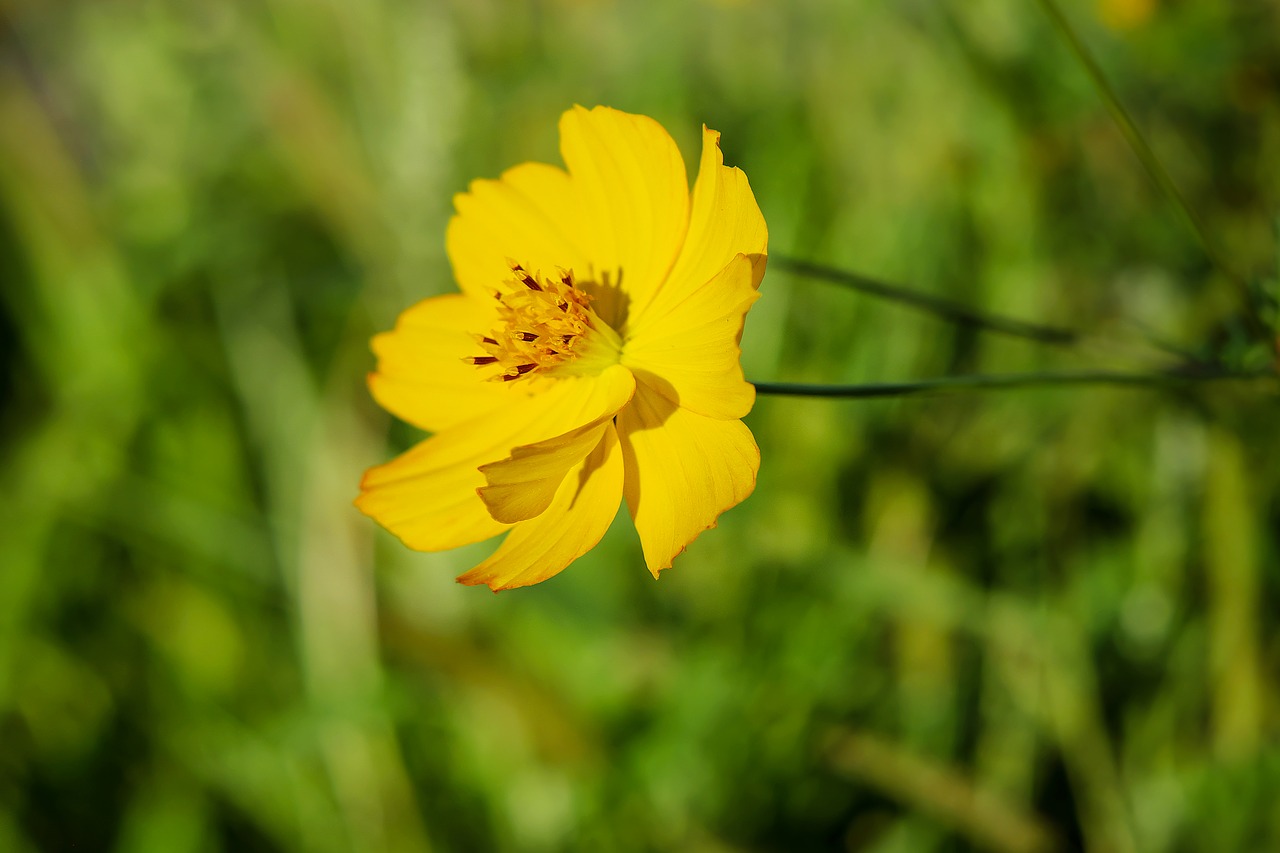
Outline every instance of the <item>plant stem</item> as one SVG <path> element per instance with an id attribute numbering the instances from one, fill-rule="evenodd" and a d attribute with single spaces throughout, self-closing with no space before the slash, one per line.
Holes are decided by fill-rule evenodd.
<path id="1" fill-rule="evenodd" d="M 1032 323 L 977 311 L 956 302 L 858 274 L 799 259 L 773 254 L 770 258 L 770 264 L 785 271 L 846 286 L 865 293 L 916 307 L 960 324 L 1059 346 L 1073 346 L 1083 337 L 1075 330 Z"/>
<path id="2" fill-rule="evenodd" d="M 765 395 L 821 397 L 856 399 L 897 397 L 971 390 L 1002 390 L 1035 387 L 1052 387 L 1090 385 L 1120 385 L 1158 387 L 1208 381 L 1274 379 L 1278 378 L 1274 372 L 1197 371 L 1171 371 L 1160 373 L 1130 373 L 1107 371 L 1076 371 L 1072 372 L 958 376 L 897 383 L 875 383 L 859 385 L 840 385 L 769 382 L 753 383 L 758 394 Z"/>

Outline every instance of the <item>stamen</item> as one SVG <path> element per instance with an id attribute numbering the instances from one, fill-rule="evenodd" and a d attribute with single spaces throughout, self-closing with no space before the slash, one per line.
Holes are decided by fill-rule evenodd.
<path id="1" fill-rule="evenodd" d="M 515 369 L 515 373 L 505 373 L 501 375 L 502 381 L 512 381 L 520 378 L 527 373 L 536 369 L 537 365 L 533 364 L 518 365 Z"/>
<path id="2" fill-rule="evenodd" d="M 498 365 L 501 369 L 492 379 L 502 381 L 512 381 L 530 374 L 551 370 L 560 364 L 579 357 L 589 346 L 580 342 L 592 333 L 598 320 L 589 308 L 591 297 L 577 287 L 571 270 L 558 269 L 555 278 L 544 279 L 513 261 L 507 261 L 513 276 L 493 294 L 498 302 L 498 325 L 486 335 L 477 335 L 475 339 L 485 354 L 468 359 L 476 366 Z"/>

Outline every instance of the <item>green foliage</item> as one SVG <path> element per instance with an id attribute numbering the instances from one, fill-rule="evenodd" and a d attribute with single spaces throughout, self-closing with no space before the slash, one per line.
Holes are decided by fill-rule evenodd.
<path id="1" fill-rule="evenodd" d="M 591 850 L 1278 850 L 1280 630 L 1280 472 L 1275 384 L 1226 382 L 1160 389 L 1070 387 L 861 402 L 762 397 L 749 419 L 764 455 L 758 491 L 653 582 L 624 513 L 600 547 L 549 583 L 497 596 L 453 583 L 490 545 L 444 554 L 409 553 L 350 506 L 362 471 L 420 438 L 379 411 L 364 389 L 369 337 L 415 300 L 452 289 L 442 238 L 453 194 L 522 160 L 555 161 L 557 115 L 575 101 L 656 116 L 692 159 L 701 122 L 722 131 L 727 161 L 745 168 L 771 227 L 771 250 L 919 288 L 972 309 L 1081 332 L 1079 343 L 1055 347 L 987 332 L 775 268 L 742 341 L 749 378 L 850 383 L 1038 370 L 1158 370 L 1182 351 L 1240 370 L 1273 366 L 1276 352 L 1248 323 L 1235 280 L 1255 282 L 1261 317 L 1277 333 L 1275 220 L 1280 192 L 1280 20 L 1271 5 L 1119 0 L 1069 5 L 1068 17 L 1222 258 L 1217 265 L 1133 153 L 1088 74 L 1038 5 L 1001 0 L 944 4 L 460 0 L 226 3 L 11 0 L 0 7 L 0 850 L 158 851 Z"/>

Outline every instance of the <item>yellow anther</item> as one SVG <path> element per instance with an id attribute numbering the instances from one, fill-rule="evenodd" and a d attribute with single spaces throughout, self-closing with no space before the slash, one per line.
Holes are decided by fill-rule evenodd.
<path id="1" fill-rule="evenodd" d="M 486 335 L 475 336 L 479 347 L 485 354 L 467 359 L 477 366 L 498 365 L 499 371 L 491 378 L 502 381 L 512 381 L 530 374 L 547 371 L 580 355 L 584 339 L 591 335 L 599 322 L 589 307 L 591 297 L 576 286 L 572 271 L 561 269 L 556 277 L 546 278 L 526 270 L 518 263 L 508 262 L 513 274 L 503 289 L 496 291 L 499 325 Z"/>

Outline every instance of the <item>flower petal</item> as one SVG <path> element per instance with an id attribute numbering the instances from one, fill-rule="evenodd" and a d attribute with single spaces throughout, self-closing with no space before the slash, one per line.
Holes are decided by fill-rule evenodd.
<path id="1" fill-rule="evenodd" d="M 509 526 L 495 520 L 476 491 L 486 485 L 480 466 L 510 456 L 513 448 L 542 442 L 612 414 L 630 398 L 635 381 L 625 368 L 615 365 L 597 376 L 548 380 L 541 391 L 498 412 L 483 415 L 428 439 L 390 462 L 367 471 L 355 505 L 413 549 L 428 551 L 444 550 L 492 537 Z"/>
<path id="2" fill-rule="evenodd" d="M 528 390 L 517 383 L 490 382 L 479 368 L 464 361 L 466 357 L 484 354 L 472 335 L 487 333 L 496 319 L 492 299 L 479 300 L 459 293 L 425 299 L 401 313 L 394 330 L 376 336 L 371 344 L 378 359 L 377 372 L 369 376 L 370 392 L 382 407 L 403 420 L 430 432 L 440 432 L 528 395 Z"/>
<path id="3" fill-rule="evenodd" d="M 758 287 L 765 271 L 768 236 L 766 224 L 744 173 L 738 168 L 725 167 L 719 145 L 720 133 L 703 126 L 703 146 L 699 171 L 695 184 L 688 233 L 677 261 L 651 306 L 633 306 L 632 328 L 646 323 L 648 311 L 662 316 L 676 302 L 720 272 L 738 254 L 746 255 L 752 262 L 752 287 Z"/>
<path id="4" fill-rule="evenodd" d="M 569 469 L 576 465 L 597 446 L 614 413 L 609 413 L 584 426 L 546 441 L 515 448 L 509 458 L 480 467 L 488 485 L 479 490 L 480 496 L 495 519 L 505 523 L 514 523 L 535 517 L 547 509 Z"/>
<path id="5" fill-rule="evenodd" d="M 619 365 L 608 369 L 608 391 L 612 396 L 600 416 L 578 428 L 546 440 L 514 448 L 509 457 L 480 467 L 488 485 L 478 491 L 494 518 L 505 523 L 514 523 L 535 517 L 547 509 L 565 475 L 599 444 L 601 437 L 619 410 L 629 402 L 635 391 L 635 379 L 629 371 Z"/>
<path id="6" fill-rule="evenodd" d="M 540 163 L 523 163 L 503 173 L 498 180 L 473 180 L 467 192 L 454 196 L 456 212 L 446 231 L 446 248 L 460 288 L 465 292 L 487 298 L 498 285 L 512 277 L 508 259 L 516 261 L 532 272 L 553 276 L 560 267 L 580 272 L 588 268 L 592 257 L 582 241 L 590 237 L 592 225 L 584 220 L 574 183 L 563 169 Z"/>
<path id="7" fill-rule="evenodd" d="M 590 110 L 577 106 L 563 114 L 560 123 L 561 151 L 582 203 L 584 233 L 591 234 L 590 250 L 596 276 L 606 276 L 629 297 L 631 312 L 647 302 L 661 285 L 676 258 L 688 229 L 689 205 L 688 177 L 679 150 L 664 128 L 648 116 L 633 115 L 602 106 Z"/>
<path id="8" fill-rule="evenodd" d="M 477 467 L 505 449 L 512 439 L 503 440 L 488 434 L 467 436 L 464 426 L 424 441 L 388 463 L 369 469 L 364 476 L 356 506 L 411 548 L 424 551 L 440 551 L 491 538 L 509 527 L 494 520 L 474 490 L 485 482 Z"/>
<path id="9" fill-rule="evenodd" d="M 625 469 L 625 497 L 639 535 L 648 568 L 655 577 L 704 530 L 715 526 L 718 515 L 748 497 L 754 489 L 760 453 L 748 428 L 740 421 L 708 418 L 675 406 L 665 397 L 640 384 L 630 404 L 618 416 Z"/>
<path id="10" fill-rule="evenodd" d="M 612 423 L 606 423 L 595 448 L 567 473 L 560 484 L 549 507 L 538 516 L 515 526 L 495 553 L 477 567 L 459 577 L 458 582 L 470 585 L 486 584 L 495 591 L 534 584 L 555 575 L 598 543 L 616 515 L 623 489 L 623 463 L 616 431 Z"/>
<path id="11" fill-rule="evenodd" d="M 652 310 L 645 313 L 642 326 L 634 329 L 624 349 L 622 362 L 634 371 L 639 381 L 668 397 L 671 403 L 709 417 L 738 420 L 751 410 L 755 396 L 754 387 L 745 381 L 741 367 L 739 344 L 746 312 L 759 295 L 752 285 L 753 266 L 747 257 L 739 254 L 713 278 L 687 293 L 682 301 L 672 302 L 662 297 L 663 313 Z"/>

